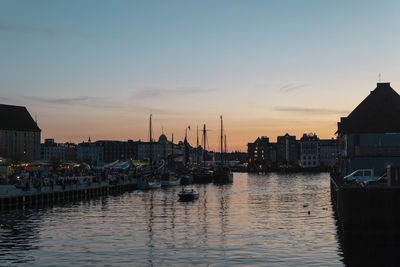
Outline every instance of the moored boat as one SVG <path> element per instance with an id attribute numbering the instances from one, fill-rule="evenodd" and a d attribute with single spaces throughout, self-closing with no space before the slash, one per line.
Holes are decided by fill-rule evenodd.
<path id="1" fill-rule="evenodd" d="M 193 200 L 198 199 L 199 195 L 194 189 L 189 190 L 183 189 L 178 193 L 178 195 L 181 201 L 189 201 Z"/>
<path id="2" fill-rule="evenodd" d="M 180 181 L 182 185 L 187 185 L 192 184 L 194 179 L 193 180 L 193 175 L 191 174 L 185 174 L 187 175 L 183 175 L 180 177 Z"/>
<path id="3" fill-rule="evenodd" d="M 220 165 L 216 167 L 216 168 L 213 174 L 213 182 L 217 184 L 221 184 L 232 183 L 233 181 L 233 174 L 229 166 L 225 161 L 223 155 L 227 153 L 226 142 L 226 134 L 225 137 L 225 141 L 224 143 L 223 132 L 223 122 L 222 115 L 220 116 L 221 122 L 221 128 L 220 143 L 221 147 L 220 154 Z M 225 148 L 224 150 L 224 146 L 225 144 Z"/>
<path id="4" fill-rule="evenodd" d="M 212 170 L 204 168 L 202 168 L 193 172 L 193 182 L 197 184 L 203 184 L 210 183 L 213 181 L 214 173 Z"/>
<path id="5" fill-rule="evenodd" d="M 161 188 L 161 184 L 158 180 L 154 179 L 149 179 L 143 178 L 138 180 L 138 188 L 142 190 L 156 189 Z"/>
<path id="6" fill-rule="evenodd" d="M 221 184 L 232 183 L 233 181 L 233 174 L 230 168 L 224 167 L 219 167 L 214 171 L 213 178 L 213 182 L 217 184 Z"/>
<path id="7" fill-rule="evenodd" d="M 181 179 L 176 176 L 174 172 L 168 172 L 163 175 L 161 181 L 161 186 L 165 187 L 169 186 L 173 186 L 180 185 L 181 181 Z"/>

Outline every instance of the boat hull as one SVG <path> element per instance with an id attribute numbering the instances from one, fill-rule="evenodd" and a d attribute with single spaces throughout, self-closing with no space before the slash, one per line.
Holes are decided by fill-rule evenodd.
<path id="1" fill-rule="evenodd" d="M 141 181 L 139 182 L 138 183 L 138 188 L 142 190 L 156 189 L 161 188 L 161 183 L 157 182 Z"/>
<path id="2" fill-rule="evenodd" d="M 181 185 L 187 185 L 192 184 L 194 180 L 193 177 L 194 176 L 188 175 L 184 176 L 182 176 L 180 182 L 181 180 Z"/>
<path id="3" fill-rule="evenodd" d="M 198 199 L 199 196 L 198 193 L 194 193 L 190 192 L 186 193 L 181 193 L 181 191 L 178 195 L 180 200 L 183 201 L 191 201 L 197 199 Z"/>
<path id="4" fill-rule="evenodd" d="M 207 174 L 209 173 L 204 174 L 200 173 L 201 174 L 194 174 L 193 177 L 193 183 L 198 184 L 202 184 L 211 183 L 213 180 L 213 174 Z"/>
<path id="5" fill-rule="evenodd" d="M 180 185 L 181 184 L 181 180 L 179 177 L 178 179 L 170 181 L 171 180 L 161 180 L 161 186 L 165 187 L 172 186 Z"/>
<path id="6" fill-rule="evenodd" d="M 229 170 L 223 170 L 221 171 L 215 171 L 214 174 L 213 179 L 213 183 L 220 184 L 225 184 L 232 183 L 233 181 L 233 173 Z"/>

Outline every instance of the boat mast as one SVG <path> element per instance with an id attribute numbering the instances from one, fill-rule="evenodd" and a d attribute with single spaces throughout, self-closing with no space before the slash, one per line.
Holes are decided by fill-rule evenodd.
<path id="1" fill-rule="evenodd" d="M 152 167 L 152 114 L 150 114 L 150 118 L 149 133 L 149 158 L 151 169 Z"/>
<path id="2" fill-rule="evenodd" d="M 205 167 L 206 163 L 206 124 L 204 124 L 203 129 L 203 140 L 204 138 L 203 143 L 204 143 L 203 146 L 204 144 L 203 151 L 203 163 Z"/>
<path id="3" fill-rule="evenodd" d="M 221 122 L 221 133 L 220 137 L 221 147 L 220 152 L 221 152 L 220 156 L 221 162 L 221 167 L 223 164 L 223 154 L 222 156 L 223 150 L 223 122 L 222 115 L 220 116 Z"/>
<path id="4" fill-rule="evenodd" d="M 224 153 L 227 154 L 228 153 L 227 150 L 227 138 L 225 133 L 224 138 Z"/>
<path id="5" fill-rule="evenodd" d="M 198 126 L 197 124 L 196 131 L 197 140 L 196 145 L 196 151 L 195 149 L 196 153 L 196 162 L 198 166 L 199 163 L 199 157 L 198 153 L 199 155 L 198 150 L 199 145 L 198 130 Z"/>
<path id="6" fill-rule="evenodd" d="M 174 160 L 174 135 L 172 132 L 171 150 L 171 162 L 173 166 Z"/>

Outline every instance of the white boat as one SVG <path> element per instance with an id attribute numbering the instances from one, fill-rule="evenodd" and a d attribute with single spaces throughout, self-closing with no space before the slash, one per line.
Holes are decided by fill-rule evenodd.
<path id="1" fill-rule="evenodd" d="M 153 182 L 148 182 L 149 189 L 154 189 L 161 188 L 161 183 L 158 181 L 151 181 Z"/>
<path id="2" fill-rule="evenodd" d="M 190 201 L 196 199 L 198 199 L 199 195 L 194 189 L 188 190 L 182 189 L 178 194 L 179 197 L 181 201 Z"/>
<path id="3" fill-rule="evenodd" d="M 144 190 L 152 189 L 156 189 L 161 188 L 161 183 L 158 181 L 154 179 L 150 180 L 144 179 L 140 179 L 142 180 L 138 180 L 138 188 Z"/>

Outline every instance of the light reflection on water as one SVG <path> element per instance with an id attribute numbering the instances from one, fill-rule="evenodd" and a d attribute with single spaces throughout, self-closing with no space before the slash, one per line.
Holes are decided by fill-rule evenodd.
<path id="1" fill-rule="evenodd" d="M 336 227 L 330 200 L 329 177 L 328 173 L 316 174 L 270 174 L 262 175 L 242 173 L 235 173 L 233 185 L 216 186 L 212 184 L 192 186 L 200 193 L 200 198 L 193 202 L 178 202 L 177 195 L 180 187 L 150 191 L 134 191 L 115 196 L 107 196 L 92 200 L 36 209 L 9 212 L 0 214 L 0 265 L 84 265 L 88 266 L 111 265 L 117 266 L 144 265 L 167 265 L 208 264 L 224 266 L 231 264 L 262 265 L 343 265 L 336 234 Z"/>

